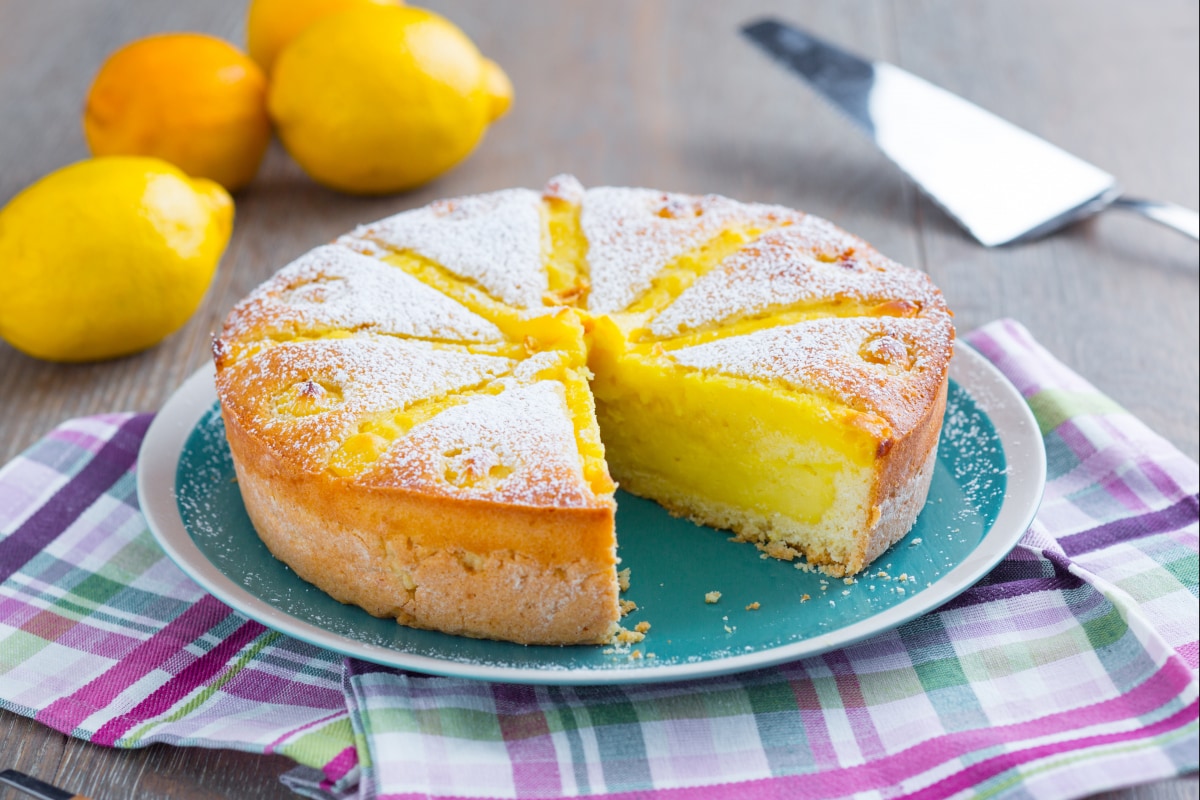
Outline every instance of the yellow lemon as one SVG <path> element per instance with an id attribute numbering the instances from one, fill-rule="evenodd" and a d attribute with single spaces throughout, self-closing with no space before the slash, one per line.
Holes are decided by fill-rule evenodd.
<path id="1" fill-rule="evenodd" d="M 332 188 L 352 193 L 381 194 L 409 189 L 433 179 L 463 160 L 476 146 L 489 124 L 507 110 L 512 98 L 511 83 L 495 63 L 482 57 L 472 42 L 454 24 L 427 10 L 407 6 L 365 8 L 332 15 L 311 25 L 284 50 L 275 63 L 267 104 L 286 149 L 312 178 Z"/>
<path id="2" fill-rule="evenodd" d="M 248 54 L 269 75 L 274 62 L 282 49 L 311 24 L 334 13 L 370 5 L 400 5 L 402 0 L 252 0 L 249 6 L 246 25 Z"/>
<path id="3" fill-rule="evenodd" d="M 190 175 L 213 179 L 232 191 L 249 183 L 256 173 L 271 138 L 271 128 L 265 105 L 267 85 L 263 71 L 241 51 L 221 39 L 201 34 L 177 33 L 152 36 L 132 42 L 111 55 L 99 70 L 88 93 L 84 113 L 84 131 L 92 155 L 141 155 L 161 158 L 177 166 Z"/>
<path id="4" fill-rule="evenodd" d="M 172 165 L 153 158 L 111 157 L 82 161 L 53 172 L 19 193 L 0 213 L 0 337 L 31 356 L 58 361 L 90 361 L 120 356 L 149 348 L 182 326 L 199 306 L 231 234 L 234 204 L 225 190 L 211 180 L 190 178 Z"/>

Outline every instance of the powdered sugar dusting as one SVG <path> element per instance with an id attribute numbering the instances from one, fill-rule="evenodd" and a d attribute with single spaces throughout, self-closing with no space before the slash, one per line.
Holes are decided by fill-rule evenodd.
<path id="1" fill-rule="evenodd" d="M 821 318 L 729 338 L 671 352 L 672 359 L 684 366 L 760 381 L 778 381 L 791 388 L 829 396 L 850 407 L 879 414 L 901 433 L 910 430 L 928 408 L 933 394 L 940 388 L 951 353 L 953 334 L 949 316 L 941 311 L 922 317 Z"/>
<path id="2" fill-rule="evenodd" d="M 402 408 L 425 398 L 436 397 L 494 379 L 511 371 L 516 363 L 509 359 L 439 348 L 428 343 L 373 335 L 285 343 L 263 351 L 218 373 L 217 389 L 223 406 L 254 434 L 307 471 L 321 471 L 332 454 L 365 414 Z"/>
<path id="3" fill-rule="evenodd" d="M 359 226 L 355 231 L 341 236 L 335 240 L 335 244 L 367 256 L 382 259 L 394 253 L 394 251 L 360 235 L 367 227 Z"/>
<path id="4" fill-rule="evenodd" d="M 408 436 L 396 443 L 362 479 L 368 485 L 414 488 L 436 494 L 533 506 L 582 507 L 598 505 L 584 477 L 571 419 L 561 383 L 541 380 L 531 385 L 509 388 L 498 395 L 479 395 L 448 409 L 413 429 Z"/>
<path id="5" fill-rule="evenodd" d="M 804 243 L 811 249 L 812 254 L 824 261 L 836 261 L 845 260 L 855 255 L 864 256 L 863 250 L 870 251 L 875 257 L 882 258 L 869 244 L 822 218 L 814 215 L 796 212 L 796 218 L 791 226 L 795 235 L 803 238 Z"/>
<path id="6" fill-rule="evenodd" d="M 492 193 L 440 201 L 361 227 L 341 241 L 357 249 L 371 252 L 354 241 L 366 240 L 397 251 L 413 251 L 435 262 L 456 275 L 475 282 L 498 299 L 521 308 L 540 306 L 542 296 L 548 287 L 548 278 L 541 256 L 544 224 L 539 193 L 526 189 L 511 189 Z"/>
<path id="7" fill-rule="evenodd" d="M 626 308 L 650 287 L 652 280 L 670 261 L 710 239 L 737 222 L 760 218 L 782 218 L 796 213 L 780 207 L 746 204 L 716 195 L 699 196 L 665 193 L 647 189 L 600 187 L 584 192 L 580 224 L 588 243 L 588 259 L 591 284 L 588 307 L 593 313 L 612 313 Z"/>
<path id="8" fill-rule="evenodd" d="M 584 188 L 577 178 L 569 174 L 560 174 L 550 179 L 546 184 L 543 190 L 543 197 L 548 200 L 559 200 L 574 205 L 578 205 L 582 203 L 585 192 Z"/>
<path id="9" fill-rule="evenodd" d="M 906 300 L 919 306 L 938 302 L 940 294 L 923 273 L 899 265 L 820 218 L 808 216 L 793 225 L 769 231 L 724 260 L 717 268 L 700 277 L 654 320 L 650 328 L 654 336 L 669 337 L 800 304 L 846 298 L 863 302 Z"/>
<path id="10" fill-rule="evenodd" d="M 568 355 L 561 351 L 547 350 L 538 352 L 523 360 L 514 367 L 512 375 L 513 380 L 525 383 L 529 383 L 539 380 L 542 373 L 553 370 L 561 369 L 565 361 L 569 359 Z"/>
<path id="11" fill-rule="evenodd" d="M 226 320 L 225 337 L 239 339 L 284 334 L 296 335 L 327 330 L 361 330 L 431 339 L 477 342 L 502 340 L 501 330 L 450 298 L 418 281 L 402 270 L 335 244 L 316 248 L 290 263 L 238 305 Z"/>
<path id="12" fill-rule="evenodd" d="M 305 470 L 319 470 L 368 414 L 405 408 L 415 402 L 476 389 L 411 431 L 370 469 L 375 481 L 421 481 L 433 491 L 535 504 L 596 503 L 584 479 L 560 375 L 564 353 L 546 350 L 522 361 L 470 354 L 464 348 L 419 340 L 466 342 L 501 341 L 504 335 L 493 324 L 404 272 L 369 255 L 403 251 L 416 252 L 530 314 L 557 313 L 541 301 L 549 285 L 541 250 L 550 239 L 542 201 L 581 203 L 581 223 L 588 247 L 591 312 L 610 313 L 629 307 L 672 260 L 736 226 L 769 230 L 697 280 L 651 323 L 651 333 L 665 338 L 814 300 L 909 301 L 920 316 L 815 319 L 670 352 L 681 366 L 763 381 L 775 381 L 881 415 L 898 428 L 907 429 L 941 386 L 954 335 L 939 293 L 923 274 L 896 265 L 856 238 L 821 219 L 777 206 L 742 203 L 716 195 L 694 196 L 605 186 L 587 191 L 569 174 L 550 179 L 541 193 L 520 189 L 443 201 L 376 222 L 291 263 L 239 305 L 226 323 L 226 338 L 327 335 L 331 338 L 274 344 L 242 361 L 222 366 L 217 382 L 223 405 L 240 424 Z"/>

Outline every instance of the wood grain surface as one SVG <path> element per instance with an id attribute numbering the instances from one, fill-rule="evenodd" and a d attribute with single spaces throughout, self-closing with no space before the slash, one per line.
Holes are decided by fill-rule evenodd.
<path id="1" fill-rule="evenodd" d="M 834 111 L 735 35 L 738 24 L 767 13 L 787 18 L 865 55 L 889 60 L 964 96 L 1112 172 L 1132 194 L 1200 207 L 1198 9 L 1192 0 L 1132 4 L 1117 0 L 895 0 L 830 0 L 803 2 L 501 2 L 428 2 L 459 25 L 508 72 L 516 88 L 516 103 L 467 163 L 417 192 L 384 198 L 354 198 L 312 184 L 276 142 L 254 183 L 238 195 L 234 236 L 203 305 L 184 329 L 146 353 L 104 363 L 68 366 L 36 361 L 0 342 L 0 462 L 6 461 L 68 417 L 120 410 L 154 411 L 208 356 L 209 334 L 236 301 L 288 260 L 358 224 L 441 197 L 518 185 L 536 187 L 557 172 L 572 171 L 586 184 L 641 185 L 780 203 L 820 214 L 861 235 L 901 262 L 924 268 L 944 290 L 962 332 L 1004 315 L 1023 322 L 1044 346 L 1193 458 L 1200 448 L 1200 259 L 1196 243 L 1138 218 L 1113 210 L 1040 242 L 992 251 L 976 245 Z M 87 156 L 79 121 L 83 97 L 105 55 L 132 38 L 168 30 L 200 30 L 243 43 L 244 0 L 0 0 L 0 205 L 46 172 Z M 292 765 L 282 757 L 160 746 L 121 752 L 90 746 L 8 712 L 0 712 L 0 769 L 13 767 L 92 798 L 288 797 L 277 777 Z M 1195 776 L 1102 795 L 1109 800 L 1194 800 L 1200 795 Z M 0 800 L 18 796 L 0 788 Z"/>

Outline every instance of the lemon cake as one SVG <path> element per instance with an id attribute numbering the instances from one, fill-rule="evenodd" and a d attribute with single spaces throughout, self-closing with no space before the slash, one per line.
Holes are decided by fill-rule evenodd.
<path id="1" fill-rule="evenodd" d="M 540 644 L 602 643 L 614 636 L 620 617 L 613 481 L 703 525 L 725 528 L 777 558 L 799 559 L 836 577 L 856 574 L 911 528 L 929 492 L 955 332 L 941 293 L 923 273 L 901 266 L 827 221 L 784 207 L 628 188 L 584 188 L 571 176 L 558 176 L 540 192 L 520 188 L 442 201 L 362 227 L 295 260 L 235 306 L 214 342 L 218 392 L 243 499 L 257 531 L 274 555 L 333 597 L 408 625 L 464 635 Z"/>

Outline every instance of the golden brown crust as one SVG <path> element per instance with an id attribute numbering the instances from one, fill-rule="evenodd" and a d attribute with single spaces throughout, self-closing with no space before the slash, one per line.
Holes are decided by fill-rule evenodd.
<path id="1" fill-rule="evenodd" d="M 948 386 L 948 360 L 942 371 L 941 381 L 933 385 L 932 399 L 927 403 L 925 411 L 917 423 L 902 436 L 893 436 L 881 442 L 879 457 L 879 479 L 873 500 L 876 505 L 895 495 L 897 490 L 922 468 L 930 453 L 936 449 L 946 405 Z"/>
<path id="2" fill-rule="evenodd" d="M 226 429 L 245 504 L 257 531 L 274 555 L 340 601 L 358 605 L 374 615 L 398 618 L 403 624 L 476 637 L 504 639 L 527 644 L 599 643 L 607 640 L 618 617 L 613 508 L 526 508 L 505 504 L 432 498 L 401 489 L 370 488 L 346 479 L 297 471 L 240 427 L 236 419 L 227 414 Z"/>
<path id="3" fill-rule="evenodd" d="M 893 491 L 875 507 L 878 511 L 876 523 L 867 533 L 861 562 L 847 566 L 843 574 L 854 574 L 867 566 L 908 533 L 924 506 L 936 464 L 937 453 L 936 446 L 929 452 L 919 468 L 900 484 L 892 486 Z"/>
<path id="4" fill-rule="evenodd" d="M 872 492 L 872 507 L 877 519 L 864 538 L 860 557 L 845 565 L 845 574 L 853 574 L 864 568 L 910 530 L 924 505 L 936 461 L 936 453 L 947 401 L 949 364 L 953 345 L 953 328 L 947 338 L 923 343 L 926 348 L 934 351 L 934 357 L 928 359 L 922 375 L 913 384 L 913 395 L 904 400 L 910 409 L 915 406 L 914 400 L 924 400 L 923 410 L 909 430 L 881 441 L 878 456 L 878 477 Z"/>

